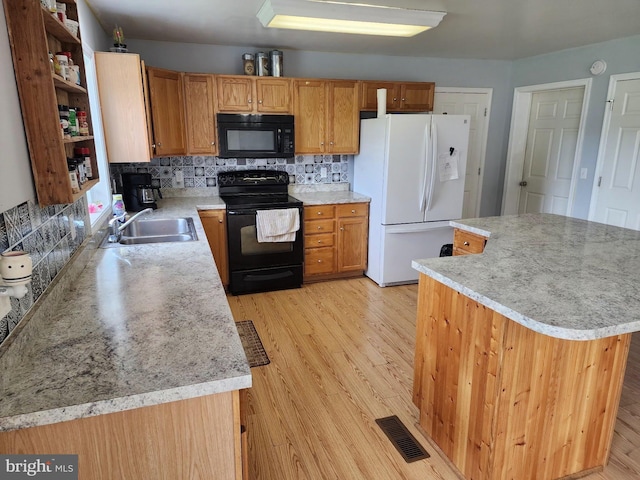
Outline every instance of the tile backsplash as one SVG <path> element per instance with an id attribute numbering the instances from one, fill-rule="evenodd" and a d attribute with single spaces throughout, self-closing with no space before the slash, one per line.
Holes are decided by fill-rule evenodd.
<path id="1" fill-rule="evenodd" d="M 86 198 L 84 196 L 72 204 L 41 207 L 30 200 L 0 213 L 0 252 L 11 250 L 23 250 L 31 254 L 33 265 L 32 281 L 28 286 L 28 293 L 21 299 L 11 297 L 11 311 L 0 320 L 0 344 L 6 339 L 66 264 L 85 239 L 89 222 Z"/>
<path id="2" fill-rule="evenodd" d="M 347 183 L 351 181 L 353 155 L 299 155 L 294 158 L 258 159 L 234 158 L 226 159 L 210 156 L 182 156 L 153 158 L 151 162 L 122 164 L 110 164 L 110 171 L 119 183 L 119 173 L 151 173 L 153 186 L 163 188 L 192 188 L 217 187 L 217 173 L 223 171 L 230 171 L 252 169 L 264 169 L 284 171 L 288 172 L 291 184 L 312 184 Z M 179 169 L 182 173 L 185 182 L 181 185 L 176 183 L 175 174 Z M 322 177 L 322 167 L 326 168 L 326 176 Z"/>

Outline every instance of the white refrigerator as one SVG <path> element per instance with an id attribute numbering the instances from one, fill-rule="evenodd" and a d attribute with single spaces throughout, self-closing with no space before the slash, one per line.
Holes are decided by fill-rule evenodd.
<path id="1" fill-rule="evenodd" d="M 416 282 L 419 274 L 410 266 L 413 259 L 438 257 L 442 246 L 453 242 L 453 231 L 448 220 L 459 219 L 462 214 L 470 122 L 469 115 L 387 114 L 381 117 L 361 120 L 360 152 L 354 159 L 354 191 L 371 197 L 369 228 L 368 263 L 365 274 L 381 286 Z"/>

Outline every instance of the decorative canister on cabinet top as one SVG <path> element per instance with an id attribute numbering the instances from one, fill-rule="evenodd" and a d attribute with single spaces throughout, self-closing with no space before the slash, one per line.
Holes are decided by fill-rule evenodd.
<path id="1" fill-rule="evenodd" d="M 271 75 L 275 77 L 279 77 L 283 76 L 283 52 L 279 50 L 270 50 L 271 70 Z"/>
<path id="2" fill-rule="evenodd" d="M 269 61 L 267 53 L 263 52 L 258 52 L 256 55 L 256 71 L 258 76 L 269 76 Z"/>
<path id="3" fill-rule="evenodd" d="M 249 53 L 246 53 L 242 55 L 243 61 L 243 71 L 245 75 L 254 75 L 255 73 L 255 58 L 253 54 Z"/>

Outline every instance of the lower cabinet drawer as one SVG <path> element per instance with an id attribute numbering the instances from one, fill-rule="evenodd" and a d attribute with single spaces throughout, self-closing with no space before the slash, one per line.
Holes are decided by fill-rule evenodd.
<path id="1" fill-rule="evenodd" d="M 329 274 L 334 272 L 335 258 L 335 249 L 332 247 L 328 247 L 322 248 L 305 249 L 305 258 L 304 275 L 306 276 L 322 274 Z"/>
<path id="2" fill-rule="evenodd" d="M 304 222 L 304 232 L 309 235 L 313 234 L 324 233 L 331 233 L 335 231 L 335 220 L 331 219 L 327 219 L 325 220 L 312 220 Z"/>
<path id="3" fill-rule="evenodd" d="M 454 231 L 454 255 L 474 254 L 483 252 L 486 241 L 486 237 L 469 232 L 456 229 Z"/>
<path id="4" fill-rule="evenodd" d="M 324 234 L 305 235 L 304 240 L 304 248 L 316 248 L 334 246 L 334 233 L 322 233 Z"/>
<path id="5" fill-rule="evenodd" d="M 336 208 L 336 217 L 345 217 L 366 216 L 368 213 L 368 203 L 359 203 L 357 204 L 348 204 L 338 205 Z"/>

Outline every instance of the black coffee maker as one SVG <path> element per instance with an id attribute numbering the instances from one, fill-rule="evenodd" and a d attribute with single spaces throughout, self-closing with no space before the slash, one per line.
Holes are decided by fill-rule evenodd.
<path id="1" fill-rule="evenodd" d="M 155 201 L 154 191 L 155 189 L 152 185 L 151 174 L 145 173 L 122 173 L 123 197 L 125 205 L 127 211 L 136 212 L 149 208 L 157 209 L 157 205 Z"/>

